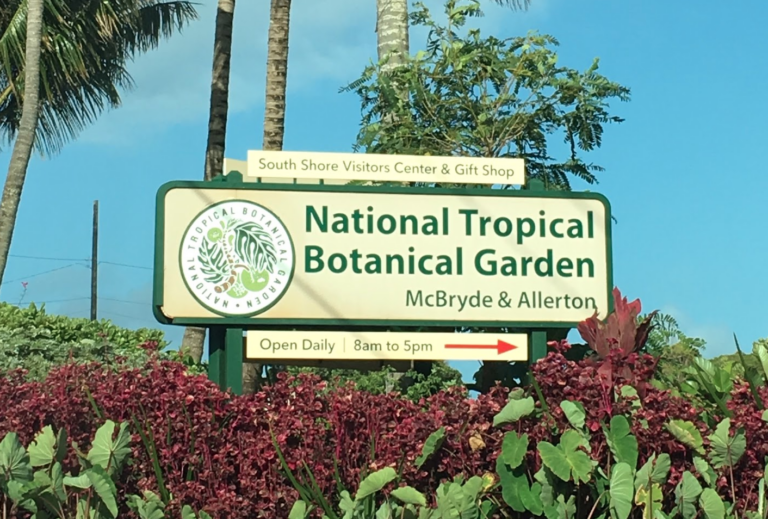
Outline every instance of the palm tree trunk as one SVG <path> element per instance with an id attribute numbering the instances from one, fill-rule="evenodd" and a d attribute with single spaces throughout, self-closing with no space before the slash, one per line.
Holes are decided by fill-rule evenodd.
<path id="1" fill-rule="evenodd" d="M 403 62 L 403 58 L 409 53 L 408 0 L 377 0 L 377 22 L 376 26 L 378 59 L 381 60 L 388 56 L 390 57 L 385 69 L 395 67 Z"/>
<path id="2" fill-rule="evenodd" d="M 377 20 L 376 24 L 377 42 L 377 52 L 379 61 L 387 59 L 387 63 L 382 68 L 383 72 L 390 71 L 404 62 L 409 50 L 408 0 L 377 0 Z M 404 373 L 392 372 L 386 376 L 385 391 L 389 392 L 394 390 Z M 385 116 L 385 123 L 394 124 L 393 116 Z"/>
<path id="3" fill-rule="evenodd" d="M 271 0 L 270 21 L 268 36 L 265 112 L 263 128 L 263 150 L 282 151 L 284 137 L 289 40 L 290 12 L 291 0 Z M 245 363 L 243 373 L 243 394 L 254 393 L 262 383 L 261 376 L 264 365 L 260 363 Z"/>
<path id="4" fill-rule="evenodd" d="M 223 164 L 225 145 L 228 110 L 228 101 L 233 22 L 235 0 L 218 0 L 214 41 L 212 76 L 207 147 L 205 156 L 204 179 L 209 180 L 223 172 Z M 192 327 L 186 327 L 181 348 L 197 362 L 201 361 L 204 349 L 206 330 L 202 328 Z"/>
<path id="5" fill-rule="evenodd" d="M 283 146 L 286 100 L 290 14 L 291 0 L 272 0 L 268 38 L 267 72 L 263 145 L 264 150 L 281 151 Z"/>
<path id="6" fill-rule="evenodd" d="M 39 91 L 40 87 L 40 56 L 43 31 L 43 18 L 44 0 L 28 0 L 27 5 L 25 68 L 22 109 L 18 133 L 13 149 L 0 205 L 0 284 L 3 277 L 6 266 L 24 183 L 35 139 L 40 109 Z"/>

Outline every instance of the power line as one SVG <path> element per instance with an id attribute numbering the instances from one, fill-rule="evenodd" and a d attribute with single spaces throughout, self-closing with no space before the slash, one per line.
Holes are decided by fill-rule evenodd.
<path id="1" fill-rule="evenodd" d="M 150 305 L 146 302 L 142 302 L 126 300 L 113 298 L 105 297 L 100 296 L 99 299 L 107 301 L 133 304 L 145 306 L 149 306 Z"/>
<path id="2" fill-rule="evenodd" d="M 37 304 L 44 304 L 53 303 L 66 302 L 83 300 L 89 298 L 87 295 L 82 297 L 69 298 L 61 299 L 57 299 L 41 301 L 35 301 L 33 300 L 28 303 L 20 303 L 14 306 L 20 306 L 24 304 L 28 305 L 32 303 Z"/>
<path id="3" fill-rule="evenodd" d="M 41 256 L 21 255 L 13 254 L 9 254 L 10 257 L 25 259 L 41 260 L 52 261 L 89 261 L 85 258 L 71 258 L 59 257 Z"/>
<path id="4" fill-rule="evenodd" d="M 116 316 L 133 320 L 139 322 L 144 322 L 148 319 L 144 318 L 140 318 L 140 317 L 123 314 L 109 310 L 102 310 L 101 312 L 104 314 Z"/>
<path id="5" fill-rule="evenodd" d="M 151 267 L 137 265 L 121 263 L 106 261 L 99 261 L 100 264 L 106 264 L 115 266 L 131 268 L 147 270 L 153 270 L 153 268 Z"/>
<path id="6" fill-rule="evenodd" d="M 9 283 L 25 281 L 29 279 L 47 274 L 58 271 L 70 268 L 74 266 L 79 266 L 83 267 L 84 265 L 76 263 L 44 271 L 28 275 L 18 278 L 10 280 L 4 281 L 0 285 L 4 285 Z"/>

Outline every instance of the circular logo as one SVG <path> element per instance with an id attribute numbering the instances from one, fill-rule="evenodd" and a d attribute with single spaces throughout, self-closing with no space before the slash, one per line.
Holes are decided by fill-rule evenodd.
<path id="1" fill-rule="evenodd" d="M 207 309 L 224 316 L 252 316 L 266 311 L 280 299 L 290 284 L 294 269 L 295 253 L 290 235 L 281 220 L 267 208 L 252 202 L 240 200 L 232 200 L 211 205 L 199 214 L 191 223 L 182 237 L 180 256 L 182 276 L 191 294 Z"/>

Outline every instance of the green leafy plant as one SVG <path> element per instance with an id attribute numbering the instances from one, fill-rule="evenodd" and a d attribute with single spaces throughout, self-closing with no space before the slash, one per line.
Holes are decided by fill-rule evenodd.
<path id="1" fill-rule="evenodd" d="M 362 481 L 354 497 L 347 491 L 341 491 L 338 508 L 341 512 L 339 518 L 344 519 L 393 518 L 408 519 L 444 519 L 488 517 L 496 510 L 496 505 L 484 495 L 489 485 L 488 481 L 476 476 L 464 481 L 462 477 L 440 485 L 434 495 L 434 506 L 429 506 L 426 495 L 409 486 L 400 486 L 394 489 L 387 495 L 381 495 L 382 490 L 397 479 L 397 473 L 389 466 L 371 474 Z M 301 519 L 308 516 L 312 508 L 306 502 L 299 500 L 293 505 L 289 519 Z"/>
<path id="2" fill-rule="evenodd" d="M 40 431 L 28 448 L 24 449 L 15 432 L 6 434 L 0 444 L 0 517 L 16 517 L 19 512 L 30 512 L 33 518 L 86 519 L 117 518 L 119 513 L 117 484 L 131 453 L 130 443 L 131 437 L 125 422 L 118 425 L 108 419 L 96 432 L 89 451 L 84 454 L 75 441 L 68 445 L 66 432 L 62 429 L 55 433 L 51 426 L 47 426 Z M 127 505 L 141 519 L 166 519 L 166 502 L 152 491 L 144 490 L 141 495 L 128 495 L 126 501 Z M 80 464 L 76 474 L 64 473 L 62 466 L 71 448 Z M 182 507 L 182 519 L 211 519 L 209 515 L 201 511 L 197 516 L 188 504 Z"/>
<path id="3" fill-rule="evenodd" d="M 86 454 L 81 452 L 76 443 L 71 444 L 80 462 L 80 470 L 78 474 L 63 473 L 62 463 L 68 452 L 66 434 L 62 429 L 56 435 L 50 426 L 45 427 L 36 437 L 28 449 L 24 449 L 15 433 L 8 433 L 0 443 L 0 489 L 2 493 L 4 511 L 28 510 L 37 517 L 80 518 L 100 519 L 109 517 L 114 518 L 118 516 L 117 492 L 115 481 L 123 467 L 130 452 L 129 444 L 130 438 L 126 423 L 119 424 L 115 435 L 116 423 L 108 421 L 97 430 L 91 450 Z"/>

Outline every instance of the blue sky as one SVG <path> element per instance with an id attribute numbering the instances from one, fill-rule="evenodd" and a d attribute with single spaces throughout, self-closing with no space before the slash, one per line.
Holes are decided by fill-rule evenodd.
<path id="1" fill-rule="evenodd" d="M 602 148 L 590 157 L 607 169 L 593 188 L 610 198 L 617 221 L 614 227 L 615 282 L 629 298 L 640 298 L 645 310 L 659 309 L 676 316 L 686 334 L 707 339 L 709 356 L 733 351 L 733 331 L 744 345 L 768 334 L 768 278 L 764 267 L 768 253 L 768 175 L 764 175 L 762 150 L 768 107 L 761 102 L 767 79 L 768 40 L 763 36 L 768 4 L 753 1 L 733 6 L 713 1 L 645 2 L 533 0 L 530 11 L 518 14 L 485 1 L 486 17 L 471 23 L 499 37 L 521 35 L 533 28 L 558 38 L 561 64 L 583 69 L 600 56 L 602 73 L 632 89 L 632 101 L 612 107 L 627 122 L 607 128 Z M 101 215 L 100 315 L 127 327 L 156 327 L 150 310 L 155 190 L 163 183 L 175 179 L 200 179 L 206 136 L 215 0 L 204 0 L 199 7 L 202 17 L 185 32 L 129 66 L 137 87 L 124 95 L 124 107 L 106 114 L 59 155 L 45 160 L 34 156 L 28 175 L 1 298 L 12 303 L 45 302 L 50 312 L 88 316 L 90 232 L 92 201 L 99 199 Z M 375 53 L 375 1 L 294 0 L 293 5 L 285 150 L 350 151 L 358 128 L 361 110 L 354 94 L 338 94 L 338 88 L 356 77 Z M 241 1 L 236 12 L 227 157 L 244 160 L 248 149 L 261 148 L 268 2 Z M 411 38 L 412 52 L 422 47 L 425 34 L 416 31 Z M 168 338 L 178 345 L 183 329 L 166 328 Z M 1 152 L 0 171 L 6 170 L 10 152 L 8 147 Z M 440 1 L 428 0 L 434 14 L 441 14 Z M 22 256 L 61 258 L 56 260 L 30 259 Z"/>

